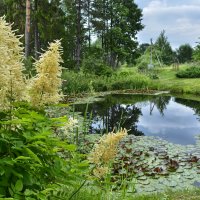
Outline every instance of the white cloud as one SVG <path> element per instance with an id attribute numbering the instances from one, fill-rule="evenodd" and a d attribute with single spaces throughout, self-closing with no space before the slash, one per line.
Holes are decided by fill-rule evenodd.
<path id="1" fill-rule="evenodd" d="M 157 0 L 149 1 L 141 0 L 137 0 L 136 3 L 138 3 L 139 7 L 143 8 L 143 23 L 145 26 L 144 30 L 139 33 L 138 36 L 140 43 L 149 42 L 151 37 L 155 41 L 158 36 L 162 30 L 165 30 L 168 37 L 168 39 L 171 44 L 173 48 L 176 48 L 182 44 L 189 43 L 194 47 L 196 42 L 200 36 L 200 0 L 191 1 L 179 0 L 175 1 L 167 0 Z"/>

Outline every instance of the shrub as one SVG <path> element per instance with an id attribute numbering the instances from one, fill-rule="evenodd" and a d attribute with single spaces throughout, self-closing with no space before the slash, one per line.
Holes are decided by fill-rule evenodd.
<path id="1" fill-rule="evenodd" d="M 108 77 L 112 75 L 113 71 L 110 67 L 103 63 L 102 61 L 94 59 L 90 57 L 89 58 L 85 60 L 82 68 L 83 72 L 83 73 L 88 74 L 93 74 L 99 76 L 106 76 Z"/>
<path id="2" fill-rule="evenodd" d="M 200 78 L 200 67 L 192 67 L 188 68 L 185 70 L 179 71 L 177 74 L 176 72 L 176 77 L 181 78 Z"/>

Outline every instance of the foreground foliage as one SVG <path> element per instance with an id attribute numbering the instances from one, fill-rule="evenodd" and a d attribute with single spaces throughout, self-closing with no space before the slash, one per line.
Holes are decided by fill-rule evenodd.
<path id="1" fill-rule="evenodd" d="M 83 166 L 88 166 L 82 163 L 78 154 L 75 153 L 76 147 L 73 145 L 68 144 L 57 137 L 54 136 L 54 132 L 53 130 L 62 125 L 63 120 L 55 119 L 50 119 L 42 112 L 31 109 L 28 105 L 18 105 L 12 112 L 12 117 L 9 112 L 1 112 L 0 135 L 0 180 L 0 193 L 1 197 L 12 197 L 15 199 L 20 199 L 24 198 L 29 199 L 47 199 L 53 195 L 63 184 L 69 185 L 73 185 L 73 181 L 77 181 L 78 173 L 83 174 Z"/>

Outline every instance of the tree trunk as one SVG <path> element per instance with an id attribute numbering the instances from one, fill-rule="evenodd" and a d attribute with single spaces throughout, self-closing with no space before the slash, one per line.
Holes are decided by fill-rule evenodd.
<path id="1" fill-rule="evenodd" d="M 34 9 L 35 14 L 34 25 L 34 41 L 35 59 L 38 59 L 40 50 L 39 38 L 38 23 L 38 18 L 36 12 L 37 14 L 38 6 L 38 0 L 35 0 Z"/>
<path id="2" fill-rule="evenodd" d="M 111 65 L 113 69 L 115 66 L 114 67 L 115 63 L 115 59 L 114 61 L 115 57 L 115 56 L 113 52 L 113 38 L 112 34 L 113 24 L 113 4 L 112 0 L 111 0 L 110 7 L 111 5 L 110 10 L 110 15 L 111 13 L 110 18 L 110 32 L 111 30 L 110 39 L 110 67 Z"/>
<path id="3" fill-rule="evenodd" d="M 80 70 L 81 58 L 81 0 L 77 0 L 77 5 L 76 3 L 77 9 L 77 26 L 76 41 L 76 70 L 78 71 Z"/>
<path id="4" fill-rule="evenodd" d="M 87 6 L 88 13 L 87 11 L 88 17 L 88 41 L 89 49 L 90 51 L 91 43 L 91 28 L 90 15 L 90 9 L 91 5 L 89 4 L 91 4 L 90 0 L 88 0 L 88 8 Z"/>
<path id="5" fill-rule="evenodd" d="M 30 0 L 26 0 L 26 17 L 25 32 L 25 58 L 27 59 L 30 53 L 30 18 L 31 6 L 31 2 Z"/>

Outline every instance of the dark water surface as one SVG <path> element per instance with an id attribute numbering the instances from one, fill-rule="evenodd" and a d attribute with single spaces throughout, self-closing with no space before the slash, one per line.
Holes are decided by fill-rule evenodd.
<path id="1" fill-rule="evenodd" d="M 129 130 L 129 134 L 151 136 L 158 136 L 172 143 L 186 145 L 191 144 L 195 144 L 195 136 L 200 134 L 200 102 L 167 96 L 143 95 L 123 95 L 110 95 L 106 96 L 104 100 L 93 103 L 88 105 L 88 117 L 92 115 L 92 120 L 90 128 L 90 133 L 104 133 L 108 131 L 111 131 L 115 128 L 121 127 L 125 128 Z M 84 114 L 86 108 L 86 104 L 75 105 L 75 111 L 79 111 Z"/>

